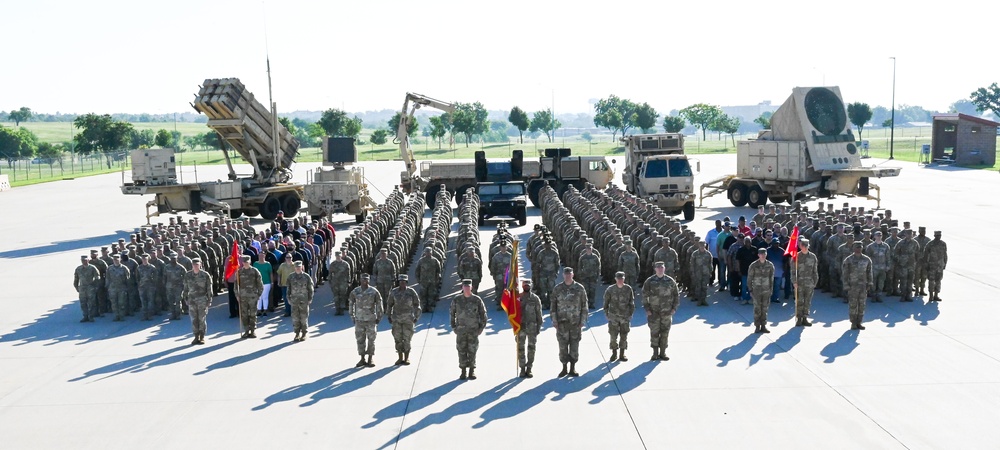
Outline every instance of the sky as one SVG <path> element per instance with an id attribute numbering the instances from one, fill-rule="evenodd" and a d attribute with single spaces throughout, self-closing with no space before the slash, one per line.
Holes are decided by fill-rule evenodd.
<path id="1" fill-rule="evenodd" d="M 414 0 L 240 1 L 220 0 L 122 1 L 1 0 L 0 28 L 5 36 L 0 65 L 0 111 L 26 106 L 44 113 L 164 113 L 192 111 L 189 103 L 205 78 L 239 77 L 259 99 L 267 99 L 266 59 L 270 56 L 274 97 L 279 111 L 341 109 L 354 112 L 401 108 L 406 91 L 450 102 L 480 102 L 489 110 L 507 110 L 516 105 L 528 111 L 554 107 L 557 114 L 591 112 L 594 100 L 612 95 L 650 104 L 663 114 L 698 102 L 726 106 L 784 102 L 795 86 L 839 85 L 846 101 L 891 106 L 895 60 L 895 103 L 943 111 L 978 88 L 1000 81 L 1000 61 L 989 29 L 976 16 L 995 12 L 991 2 L 961 0 L 911 3 L 845 0 L 834 2 L 802 1 L 574 1 L 527 0 L 477 1 Z"/>

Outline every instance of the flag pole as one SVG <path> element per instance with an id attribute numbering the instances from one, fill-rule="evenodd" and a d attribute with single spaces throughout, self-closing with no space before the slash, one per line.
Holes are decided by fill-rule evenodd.
<path id="1" fill-rule="evenodd" d="M 238 267 L 236 274 L 237 275 L 236 280 L 235 286 L 237 299 L 237 303 L 240 325 L 241 337 L 244 332 L 244 328 L 242 310 L 240 303 L 239 295 L 240 291 L 240 272 L 239 274 L 240 269 Z"/>

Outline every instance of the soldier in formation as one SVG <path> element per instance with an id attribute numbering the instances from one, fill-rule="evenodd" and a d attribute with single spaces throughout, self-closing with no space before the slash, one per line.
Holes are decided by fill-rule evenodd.
<path id="1" fill-rule="evenodd" d="M 766 327 L 768 309 L 773 287 L 774 265 L 766 259 L 767 251 L 764 247 L 757 251 L 759 259 L 750 265 L 747 277 L 748 289 L 753 300 L 755 333 L 771 333 Z"/>
<path id="2" fill-rule="evenodd" d="M 517 335 L 517 351 L 521 378 L 533 378 L 532 368 L 535 355 L 537 337 L 541 330 L 543 319 L 541 300 L 531 291 L 532 283 L 531 279 L 524 279 L 522 283 L 522 291 L 519 298 L 520 318 L 521 316 L 520 328 Z"/>
<path id="3" fill-rule="evenodd" d="M 362 274 L 360 278 L 360 285 L 349 294 L 349 310 L 351 319 L 355 327 L 355 335 L 357 343 L 358 352 L 361 358 L 355 367 L 374 367 L 373 357 L 375 350 L 376 328 L 384 313 L 382 298 L 378 291 L 369 285 L 370 278 L 369 274 Z"/>
<path id="4" fill-rule="evenodd" d="M 928 288 L 930 295 L 929 301 L 934 302 L 942 301 L 939 295 L 941 287 L 941 282 L 948 260 L 946 243 L 941 239 L 942 235 L 942 231 L 935 231 L 933 240 L 929 241 L 924 247 L 924 253 L 923 258 L 926 269 L 926 274 L 928 282 Z"/>
<path id="5" fill-rule="evenodd" d="M 795 312 L 796 326 L 813 326 L 808 320 L 808 316 L 811 309 L 811 301 L 819 279 L 818 259 L 816 255 L 809 251 L 810 241 L 806 239 L 800 239 L 798 246 L 798 252 L 795 260 L 791 266 L 791 275 L 796 293 L 796 308 Z"/>
<path id="6" fill-rule="evenodd" d="M 292 342 L 298 342 L 306 340 L 308 328 L 309 309 L 314 295 L 315 283 L 311 275 L 305 272 L 303 262 L 298 260 L 294 264 L 295 272 L 287 277 L 287 293 L 288 301 L 292 306 L 293 328 L 295 335 Z"/>
<path id="7" fill-rule="evenodd" d="M 625 273 L 620 271 L 615 274 L 616 283 L 605 290 L 604 297 L 604 311 L 607 319 L 610 338 L 610 348 L 612 352 L 610 361 L 620 360 L 624 362 L 628 360 L 625 352 L 628 347 L 628 336 L 630 329 L 630 323 L 636 309 L 634 292 L 631 286 L 625 283 Z"/>
<path id="8" fill-rule="evenodd" d="M 75 269 L 74 276 L 74 287 L 79 294 L 80 304 L 83 315 L 81 322 L 93 322 L 94 318 L 97 314 L 97 292 L 98 288 L 101 283 L 101 275 L 99 270 L 95 266 L 90 264 L 90 259 L 86 254 L 81 257 L 81 264 Z"/>
<path id="9" fill-rule="evenodd" d="M 462 279 L 462 293 L 452 300 L 449 314 L 451 326 L 456 335 L 456 344 L 461 372 L 459 379 L 464 380 L 468 379 L 475 380 L 476 356 L 478 350 L 479 336 L 485 329 L 487 322 L 487 317 L 485 305 L 480 297 L 472 292 L 474 282 L 470 279 Z"/>
<path id="10" fill-rule="evenodd" d="M 574 367 L 579 359 L 579 345 L 582 335 L 582 330 L 586 325 L 588 315 L 586 291 L 583 286 L 573 280 L 574 269 L 566 266 L 563 270 L 563 281 L 553 287 L 551 295 L 551 315 L 553 325 L 556 329 L 559 348 L 559 359 L 562 364 L 562 370 L 558 377 L 568 376 L 579 376 Z"/>
<path id="11" fill-rule="evenodd" d="M 873 287 L 872 260 L 862 253 L 864 247 L 862 243 L 858 242 L 852 245 L 853 254 L 843 260 L 842 267 L 843 280 L 849 305 L 849 312 L 852 329 L 864 330 L 863 321 L 868 290 Z"/>
<path id="12" fill-rule="evenodd" d="M 205 335 L 207 331 L 207 311 L 212 299 L 213 287 L 213 280 L 210 274 L 201 270 L 201 261 L 199 257 L 192 261 L 192 270 L 184 274 L 183 283 L 183 289 L 181 295 L 182 301 L 187 305 L 192 324 L 192 331 L 194 338 L 191 345 L 199 345 L 204 344 Z"/>
<path id="13" fill-rule="evenodd" d="M 407 286 L 408 276 L 402 273 L 398 278 L 398 285 L 390 292 L 387 304 L 386 315 L 392 327 L 392 335 L 394 339 L 397 356 L 396 365 L 410 365 L 409 356 L 411 348 L 411 342 L 415 328 L 415 324 L 419 320 L 422 310 L 419 296 L 413 288 Z"/>
<path id="14" fill-rule="evenodd" d="M 252 338 L 257 338 L 255 333 L 257 318 L 257 302 L 260 297 L 263 290 L 263 284 L 260 272 L 251 265 L 251 257 L 245 255 L 241 257 L 242 265 L 236 272 L 237 282 L 237 296 L 239 303 L 239 310 L 242 330 L 241 339 Z"/>
<path id="15" fill-rule="evenodd" d="M 668 338 L 673 316 L 679 306 L 679 291 L 676 282 L 670 277 L 665 274 L 665 265 L 658 260 L 654 265 L 654 274 L 645 280 L 642 289 L 642 296 L 643 306 L 646 312 L 650 333 L 651 346 L 653 350 L 651 360 L 661 360 L 666 361 L 670 358 L 665 353 L 668 346 Z"/>

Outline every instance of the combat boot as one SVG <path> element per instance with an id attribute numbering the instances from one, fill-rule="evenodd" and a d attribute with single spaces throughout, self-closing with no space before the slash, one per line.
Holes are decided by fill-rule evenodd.
<path id="1" fill-rule="evenodd" d="M 857 319 L 857 328 L 860 330 L 865 330 L 866 328 L 863 324 L 863 316 L 861 316 L 859 315 Z"/>
<path id="2" fill-rule="evenodd" d="M 665 355 L 665 347 L 660 347 L 659 350 L 658 359 L 664 361 L 668 361 L 669 357 Z"/>
<path id="3" fill-rule="evenodd" d="M 373 355 L 369 354 L 365 366 L 370 368 L 375 367 L 375 365 L 373 361 Z"/>
<path id="4" fill-rule="evenodd" d="M 307 336 L 307 331 L 303 330 L 304 331 L 301 331 L 300 339 L 299 337 L 300 342 L 306 340 Z"/>
<path id="5" fill-rule="evenodd" d="M 760 324 L 757 322 L 754 323 L 755 329 L 754 333 L 757 334 L 762 333 L 761 328 L 762 328 Z"/>
<path id="6" fill-rule="evenodd" d="M 626 362 L 629 360 L 628 359 L 625 354 L 625 350 L 623 347 L 620 351 L 619 356 L 619 360 L 622 362 Z"/>
<path id="7" fill-rule="evenodd" d="M 802 321 L 804 326 L 809 327 L 813 326 L 812 322 L 809 321 L 807 317 L 803 317 Z"/>
<path id="8" fill-rule="evenodd" d="M 575 377 L 579 376 L 575 369 L 575 362 L 570 362 L 570 368 L 568 374 L 568 376 Z"/>
<path id="9" fill-rule="evenodd" d="M 653 351 L 652 356 L 650 359 L 650 361 L 654 361 L 658 360 L 659 352 L 657 347 L 653 347 Z"/>
<path id="10" fill-rule="evenodd" d="M 561 372 L 558 375 L 559 378 L 564 377 L 568 374 L 567 363 L 563 363 Z"/>
<path id="11" fill-rule="evenodd" d="M 199 340 L 197 335 L 195 335 L 195 336 L 191 344 L 191 345 L 195 345 L 199 344 Z"/>
<path id="12" fill-rule="evenodd" d="M 361 356 L 361 358 L 355 367 L 359 368 L 367 366 L 366 365 L 365 357 Z"/>
<path id="13" fill-rule="evenodd" d="M 521 368 L 519 375 L 520 378 L 527 378 L 527 369 L 525 368 Z"/>
<path id="14" fill-rule="evenodd" d="M 255 335 L 255 330 L 251 330 L 248 335 L 249 338 L 257 338 L 256 333 Z"/>
<path id="15" fill-rule="evenodd" d="M 525 370 L 525 374 L 527 378 L 532 378 L 533 376 L 532 369 L 531 371 L 532 367 L 530 364 L 526 366 Z"/>
<path id="16" fill-rule="evenodd" d="M 612 349 L 612 353 L 610 359 L 608 359 L 612 362 L 616 361 L 618 358 L 617 350 Z"/>
<path id="17" fill-rule="evenodd" d="M 857 330 L 858 328 L 858 323 L 856 317 L 857 316 L 851 315 L 850 318 L 851 326 L 851 330 Z"/>
<path id="18" fill-rule="evenodd" d="M 766 325 L 761 325 L 761 332 L 766 334 L 771 332 L 766 327 Z"/>
<path id="19" fill-rule="evenodd" d="M 469 369 L 468 378 L 469 380 L 473 380 L 477 379 L 476 375 L 475 374 L 475 369 L 474 367 L 470 367 Z"/>
<path id="20" fill-rule="evenodd" d="M 296 331 L 293 340 L 293 342 L 298 342 L 299 340 L 299 333 L 300 332 Z"/>
<path id="21" fill-rule="evenodd" d="M 797 317 L 796 320 L 795 327 L 802 327 L 803 325 L 802 321 L 803 323 L 802 317 Z"/>
<path id="22" fill-rule="evenodd" d="M 398 357 L 394 364 L 395 365 L 402 365 L 403 361 L 403 356 L 402 352 L 397 352 Z"/>
<path id="23" fill-rule="evenodd" d="M 939 302 L 943 300 L 940 298 L 938 293 L 934 293 L 934 300 L 935 302 Z"/>
<path id="24" fill-rule="evenodd" d="M 411 364 L 409 358 L 409 352 L 405 352 L 403 353 L 403 357 L 402 364 L 405 365 L 409 365 Z"/>
<path id="25" fill-rule="evenodd" d="M 466 380 L 467 378 L 467 373 L 465 368 L 462 368 L 461 370 L 461 374 L 459 378 L 461 380 Z"/>

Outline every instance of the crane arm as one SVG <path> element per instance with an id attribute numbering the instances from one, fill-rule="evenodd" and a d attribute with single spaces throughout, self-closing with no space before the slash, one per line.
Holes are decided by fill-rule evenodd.
<path id="1" fill-rule="evenodd" d="M 408 130 L 410 119 L 418 108 L 424 106 L 428 106 L 449 113 L 455 112 L 455 105 L 418 94 L 414 93 L 407 93 L 405 99 L 400 118 L 396 136 L 396 140 L 399 144 L 400 148 L 400 157 L 403 159 L 406 169 L 401 183 L 405 186 L 409 185 L 410 193 L 416 190 L 414 184 L 417 180 L 417 169 L 412 150 L 409 143 Z"/>

